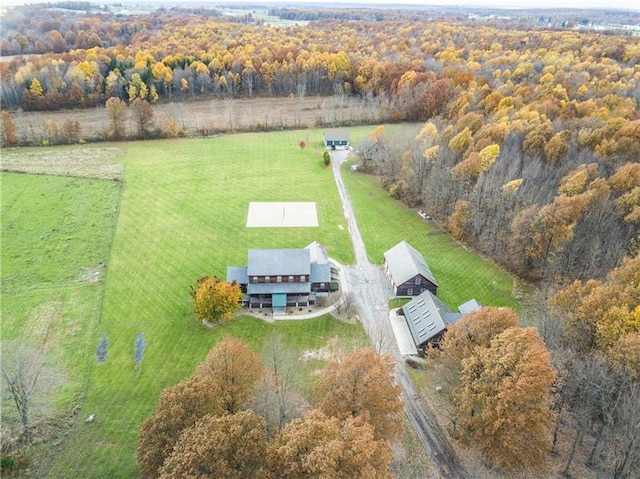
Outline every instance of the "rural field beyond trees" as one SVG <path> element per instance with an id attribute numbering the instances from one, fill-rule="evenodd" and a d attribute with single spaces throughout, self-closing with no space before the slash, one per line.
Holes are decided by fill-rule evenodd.
<path id="1" fill-rule="evenodd" d="M 140 422 L 150 414 L 162 389 L 185 378 L 220 338 L 231 333 L 260 351 L 265 338 L 282 332 L 288 348 L 298 353 L 327 347 L 348 350 L 367 342 L 360 326 L 344 324 L 328 316 L 308 321 L 283 321 L 273 325 L 252 317 L 240 317 L 216 329 L 205 329 L 194 320 L 188 288 L 203 274 L 224 276 L 227 265 L 244 263 L 248 248 L 302 247 L 315 240 L 326 246 L 330 257 L 349 265 L 354 257 L 331 171 L 323 165 L 320 129 L 273 133 L 241 134 L 194 140 L 166 140 L 109 145 L 114 149 L 110 162 L 124 165 L 122 181 L 2 173 L 2 236 L 3 340 L 24 337 L 36 328 L 48 332 L 47 341 L 56 341 L 56 361 L 68 384 L 60 389 L 48 413 L 71 428 L 54 444 L 35 446 L 30 469 L 36 475 L 46 470 L 50 477 L 131 477 L 136 474 L 135 447 Z M 423 250 L 441 284 L 444 297 L 453 307 L 473 296 L 488 304 L 517 306 L 513 296 L 510 276 L 464 249 L 396 201 L 387 198 L 371 176 L 348 173 L 346 179 L 371 258 L 379 264 L 382 251 L 404 237 Z M 320 226 L 316 228 L 245 228 L 249 201 L 316 201 Z M 90 158 L 93 147 L 100 152 L 102 145 L 47 148 L 53 173 L 66 160 L 77 161 L 78 149 Z M 307 360 L 302 390 L 308 395 L 322 359 Z M 15 170 L 22 154 L 27 164 L 32 150 L 9 150 Z M 363 127 L 350 130 L 354 144 L 367 136 L 373 128 Z M 470 270 L 480 279 L 466 284 L 458 281 Z M 89 425 L 83 420 L 93 413 L 97 419 Z M 309 145 L 303 150 L 298 145 L 302 139 Z"/>

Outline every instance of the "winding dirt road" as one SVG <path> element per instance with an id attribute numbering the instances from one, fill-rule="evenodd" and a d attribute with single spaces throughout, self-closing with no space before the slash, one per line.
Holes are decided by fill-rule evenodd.
<path id="1" fill-rule="evenodd" d="M 412 423 L 427 453 L 432 459 L 443 478 L 462 479 L 469 477 L 455 451 L 426 403 L 421 400 L 405 370 L 404 361 L 398 349 L 388 317 L 388 300 L 393 297 L 392 291 L 381 269 L 369 262 L 363 240 L 359 230 L 352 205 L 341 176 L 341 165 L 349 155 L 349 151 L 337 150 L 330 152 L 334 176 L 343 207 L 343 212 L 346 219 L 356 258 L 356 265 L 344 267 L 347 284 L 345 289 L 353 295 L 354 302 L 359 308 L 363 325 L 371 341 L 382 354 L 389 354 L 396 359 L 395 380 L 402 390 L 401 394 L 407 416 Z"/>

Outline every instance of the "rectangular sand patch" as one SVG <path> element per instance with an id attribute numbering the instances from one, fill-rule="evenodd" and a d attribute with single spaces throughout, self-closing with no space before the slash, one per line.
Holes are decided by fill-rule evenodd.
<path id="1" fill-rule="evenodd" d="M 318 222 L 316 206 L 316 202 L 250 202 L 246 226 L 249 227 L 318 227 Z"/>

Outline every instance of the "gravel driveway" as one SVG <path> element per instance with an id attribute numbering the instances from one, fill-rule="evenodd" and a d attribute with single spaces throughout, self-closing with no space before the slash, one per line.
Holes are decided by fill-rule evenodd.
<path id="1" fill-rule="evenodd" d="M 402 390 L 401 396 L 405 406 L 406 414 L 414 426 L 425 449 L 436 465 L 442 477 L 455 479 L 469 477 L 455 451 L 426 403 L 420 399 L 405 369 L 404 361 L 398 349 L 388 317 L 388 302 L 393 296 L 391 288 L 381 268 L 369 262 L 350 199 L 343 182 L 341 174 L 341 165 L 348 157 L 350 152 L 346 150 L 335 150 L 330 152 L 334 176 L 337 185 L 357 262 L 354 266 L 344 266 L 347 283 L 345 290 L 353 295 L 354 302 L 360 312 L 361 320 L 371 342 L 379 353 L 390 355 L 396 359 L 395 380 Z"/>

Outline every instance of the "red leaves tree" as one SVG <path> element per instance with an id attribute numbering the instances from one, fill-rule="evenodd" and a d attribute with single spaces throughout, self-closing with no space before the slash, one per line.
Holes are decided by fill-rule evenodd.
<path id="1" fill-rule="evenodd" d="M 264 367 L 259 356 L 255 353 L 244 343 L 232 337 L 228 336 L 218 343 L 196 370 L 196 374 L 206 378 L 211 382 L 210 386 L 215 395 L 215 401 L 221 410 L 230 414 L 238 412 L 249 400 L 253 393 L 255 384 L 263 374 Z"/>
<path id="2" fill-rule="evenodd" d="M 265 477 L 266 435 L 266 428 L 264 419 L 252 411 L 244 411 L 220 417 L 208 415 L 183 432 L 160 471 L 160 479 L 204 478 L 211 477 L 230 479 L 252 479 L 258 477 Z"/>
<path id="3" fill-rule="evenodd" d="M 216 409 L 216 403 L 215 390 L 209 377 L 195 375 L 190 378 L 174 386 L 167 388 L 162 392 L 158 405 L 152 415 L 141 424 L 137 452 L 137 459 L 141 467 L 141 476 L 146 477 L 156 477 L 159 470 L 165 460 L 171 453 L 177 440 L 185 429 L 191 427 L 202 417 L 213 412 L 222 412 Z"/>

